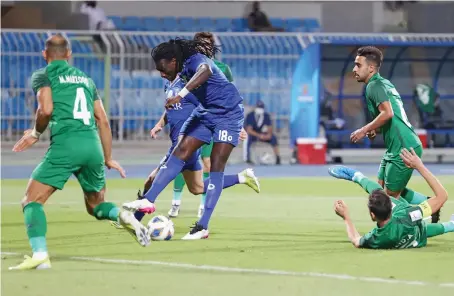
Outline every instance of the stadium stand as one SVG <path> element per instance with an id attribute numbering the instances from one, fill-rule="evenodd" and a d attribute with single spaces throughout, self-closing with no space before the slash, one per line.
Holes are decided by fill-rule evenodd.
<path id="1" fill-rule="evenodd" d="M 207 17 L 203 18 L 198 18 L 182 17 L 178 18 L 174 17 L 143 17 L 129 16 L 125 17 L 115 16 L 108 16 L 115 25 L 117 29 L 127 31 L 153 31 L 176 32 L 195 32 L 203 30 L 205 31 L 226 32 L 249 32 L 247 25 L 247 19 L 241 18 L 211 18 Z M 287 19 L 277 18 L 271 18 L 270 21 L 274 26 L 284 28 L 285 31 L 292 32 L 316 32 L 320 31 L 320 25 L 317 19 L 308 18 L 302 19 L 297 19 L 291 18 Z"/>

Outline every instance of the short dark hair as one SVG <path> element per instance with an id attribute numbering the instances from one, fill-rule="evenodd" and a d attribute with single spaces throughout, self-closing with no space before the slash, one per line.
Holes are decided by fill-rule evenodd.
<path id="1" fill-rule="evenodd" d="M 67 53 L 70 48 L 70 43 L 68 39 L 61 34 L 57 33 L 59 34 L 54 35 L 46 40 L 45 47 L 46 47 L 46 51 L 50 56 L 55 57 L 65 57 Z"/>
<path id="2" fill-rule="evenodd" d="M 378 221 L 383 221 L 387 219 L 390 218 L 392 211 L 392 203 L 390 197 L 381 189 L 377 189 L 370 193 L 369 198 L 368 205 L 369 211 L 373 213 Z"/>
<path id="3" fill-rule="evenodd" d="M 378 69 L 380 67 L 383 61 L 383 53 L 377 48 L 373 46 L 366 46 L 359 48 L 357 51 L 357 56 L 363 56 L 369 62 L 374 62 Z"/>

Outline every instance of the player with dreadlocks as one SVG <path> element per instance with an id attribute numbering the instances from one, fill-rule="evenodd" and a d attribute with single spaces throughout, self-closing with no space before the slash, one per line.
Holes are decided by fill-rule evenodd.
<path id="1" fill-rule="evenodd" d="M 145 193 L 144 198 L 123 204 L 124 208 L 133 211 L 146 212 L 154 212 L 154 202 L 159 194 L 180 172 L 192 155 L 204 144 L 209 144 L 212 138 L 214 142 L 211 158 L 211 166 L 209 178 L 207 184 L 205 210 L 201 218 L 194 225 L 191 230 L 183 239 L 200 239 L 207 238 L 209 234 L 208 225 L 210 219 L 224 186 L 224 168 L 233 149 L 238 143 L 244 119 L 244 113 L 243 100 L 237 89 L 216 66 L 210 57 L 218 51 L 218 47 L 214 44 L 198 40 L 175 39 L 162 43 L 152 50 L 152 57 L 156 66 L 162 77 L 170 81 L 174 81 L 178 75 L 186 83 L 184 88 L 176 95 L 167 99 L 166 108 L 171 109 L 189 94 L 193 94 L 200 103 L 186 121 L 180 132 L 182 136 L 178 144 L 156 176 L 150 189 Z"/>
<path id="2" fill-rule="evenodd" d="M 168 213 L 169 217 L 177 217 L 179 214 L 182 196 L 182 192 L 184 188 L 185 184 L 185 180 L 181 172 L 174 181 L 173 192 L 173 196 L 171 206 L 171 208 Z M 200 151 L 200 155 L 202 160 L 203 168 L 203 179 L 205 180 L 209 177 L 210 167 L 210 158 L 213 146 L 213 141 L 211 141 L 210 144 L 205 144 L 201 147 Z M 210 57 L 214 62 L 217 67 L 223 72 L 229 82 L 233 82 L 233 76 L 229 66 L 221 62 L 215 58 L 214 52 Z M 199 32 L 194 35 L 194 40 L 199 40 L 204 42 L 208 42 L 214 45 L 215 43 L 215 39 L 213 34 L 209 32 Z M 198 210 L 198 219 L 203 215 L 204 207 L 206 199 L 206 195 L 205 193 L 201 195 L 200 204 Z M 242 132 L 243 136 L 248 137 L 246 132 L 243 128 Z M 157 124 L 154 129 L 159 130 L 160 126 Z"/>

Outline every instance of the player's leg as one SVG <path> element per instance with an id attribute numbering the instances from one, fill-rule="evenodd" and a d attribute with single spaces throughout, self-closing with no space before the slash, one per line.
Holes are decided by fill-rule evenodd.
<path id="1" fill-rule="evenodd" d="M 173 186 L 173 196 L 171 204 L 171 208 L 168 213 L 170 217 L 174 217 L 173 218 L 178 216 L 181 203 L 182 193 L 184 187 L 186 183 L 184 178 L 182 174 L 178 174 L 174 181 Z"/>
<path id="2" fill-rule="evenodd" d="M 26 192 L 22 201 L 22 205 L 27 234 L 33 253 L 32 257 L 27 256 L 21 264 L 9 268 L 12 269 L 24 270 L 29 269 L 43 269 L 51 267 L 46 243 L 47 223 L 46 217 L 43 206 L 51 195 L 58 189 L 61 190 L 71 174 L 70 166 L 65 165 L 51 164 L 48 158 L 45 157 L 41 163 L 36 167 L 27 186 Z"/>
<path id="3" fill-rule="evenodd" d="M 383 158 L 382 159 L 379 166 L 378 175 L 377 173 L 378 180 L 378 184 L 383 188 L 385 188 L 385 174 L 387 161 Z"/>
<path id="4" fill-rule="evenodd" d="M 274 133 L 269 141 L 266 141 L 272 146 L 274 154 L 275 154 L 276 160 L 276 165 L 280 165 L 281 164 L 281 160 L 280 156 L 278 143 L 277 138 Z"/>
<path id="5" fill-rule="evenodd" d="M 203 239 L 208 237 L 209 233 L 208 229 L 208 225 L 213 212 L 222 192 L 224 185 L 224 172 L 226 164 L 234 147 L 238 145 L 240 132 L 242 128 L 244 120 L 244 113 L 242 105 L 239 105 L 238 108 L 232 111 L 221 118 L 211 118 L 208 120 L 214 132 L 212 137 L 214 142 L 213 149 L 211 156 L 211 167 L 205 206 L 205 210 L 202 216 L 189 233 L 181 239 L 188 240 Z"/>
<path id="6" fill-rule="evenodd" d="M 98 220 L 108 220 L 120 223 L 127 232 L 131 234 L 138 243 L 142 246 L 147 246 L 150 242 L 148 231 L 134 216 L 132 213 L 125 211 L 121 211 L 119 207 L 113 203 L 105 201 L 105 181 L 104 162 L 97 164 L 84 166 L 75 172 L 75 175 L 84 193 L 84 196 L 87 213 L 93 216 Z"/>
<path id="7" fill-rule="evenodd" d="M 206 194 L 207 189 L 209 185 L 209 178 L 202 180 L 202 168 L 200 164 L 199 158 L 199 154 L 195 152 L 194 156 L 189 159 L 183 169 L 183 174 L 190 192 L 195 195 Z M 223 189 L 239 184 L 244 184 L 250 187 L 259 194 L 260 190 L 260 184 L 254 173 L 252 169 L 246 169 L 238 174 L 230 175 L 224 175 L 223 184 Z"/>
<path id="8" fill-rule="evenodd" d="M 427 237 L 432 237 L 444 234 L 450 232 L 454 232 L 454 214 L 451 218 L 451 221 L 443 223 L 438 223 L 426 224 L 426 227 Z"/>
<path id="9" fill-rule="evenodd" d="M 361 186 L 368 194 L 378 189 L 383 190 L 383 187 L 378 183 L 374 181 L 369 179 L 360 172 L 354 169 L 344 166 L 340 165 L 336 165 L 329 168 L 328 172 L 332 176 L 339 179 L 343 179 L 354 182 Z"/>
<path id="10" fill-rule="evenodd" d="M 203 145 L 201 149 L 201 156 L 203 168 L 203 177 L 202 181 L 203 181 L 209 178 L 209 174 L 211 167 L 211 163 L 210 158 L 213 146 L 213 141 L 211 141 L 210 144 Z M 203 193 L 201 197 L 200 203 L 197 216 L 199 218 L 203 215 L 204 207 L 206 200 L 206 193 Z"/>
<path id="11" fill-rule="evenodd" d="M 123 204 L 123 208 L 132 211 L 148 212 L 155 209 L 154 204 L 153 204 L 157 197 L 165 188 L 182 170 L 186 162 L 196 150 L 200 148 L 204 143 L 208 143 L 211 139 L 211 131 L 199 122 L 199 118 L 195 116 L 191 116 L 182 128 L 182 133 L 186 134 L 181 139 L 177 146 L 165 164 L 161 166 L 158 174 L 157 174 L 149 191 L 146 192 L 143 199 Z"/>
<path id="12" fill-rule="evenodd" d="M 248 135 L 247 139 L 246 139 L 244 144 L 246 148 L 246 163 L 252 164 L 253 162 L 251 158 L 251 150 L 252 146 L 256 141 L 257 143 L 258 138 L 254 136 L 250 135 Z"/>

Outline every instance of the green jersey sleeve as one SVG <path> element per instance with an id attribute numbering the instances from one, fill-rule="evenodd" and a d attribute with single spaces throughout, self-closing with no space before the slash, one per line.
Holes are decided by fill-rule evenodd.
<path id="1" fill-rule="evenodd" d="M 376 245 L 375 239 L 375 235 L 376 229 L 373 229 L 373 230 L 361 237 L 360 240 L 359 244 L 360 248 L 373 248 L 372 246 Z"/>
<path id="2" fill-rule="evenodd" d="M 31 85 L 33 90 L 36 95 L 39 90 L 40 88 L 45 87 L 50 87 L 51 85 L 49 78 L 48 79 L 46 68 L 43 68 L 36 71 L 32 74 L 31 81 Z"/>
<path id="3" fill-rule="evenodd" d="M 389 101 L 389 97 L 387 93 L 386 87 L 380 83 L 375 82 L 370 85 L 368 93 L 368 99 L 372 101 L 377 108 L 382 102 Z"/>
<path id="4" fill-rule="evenodd" d="M 90 79 L 92 93 L 93 97 L 93 101 L 100 100 L 101 98 L 98 91 L 96 86 L 92 79 Z"/>
<path id="5" fill-rule="evenodd" d="M 233 75 L 229 66 L 228 65 L 224 65 L 226 66 L 225 69 L 224 73 L 229 81 L 229 82 L 233 82 Z"/>

